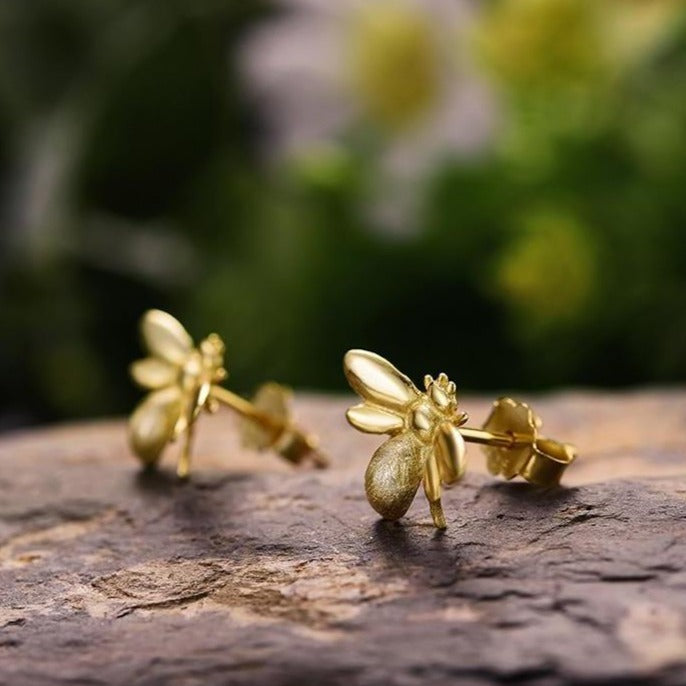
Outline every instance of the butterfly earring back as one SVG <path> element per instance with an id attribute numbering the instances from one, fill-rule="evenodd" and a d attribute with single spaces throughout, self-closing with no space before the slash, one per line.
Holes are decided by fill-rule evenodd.
<path id="1" fill-rule="evenodd" d="M 526 403 L 504 397 L 496 400 L 481 432 L 477 429 L 471 439 L 481 443 L 487 459 L 487 467 L 490 473 L 509 479 L 520 476 L 532 484 L 545 487 L 558 485 L 565 470 L 576 458 L 576 451 L 573 445 L 538 436 L 543 422 Z M 498 442 L 497 436 L 504 436 L 505 440 Z"/>

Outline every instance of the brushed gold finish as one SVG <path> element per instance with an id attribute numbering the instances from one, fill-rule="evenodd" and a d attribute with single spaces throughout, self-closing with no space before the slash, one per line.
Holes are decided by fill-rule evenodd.
<path id="1" fill-rule="evenodd" d="M 386 519 L 396 520 L 405 514 L 412 502 L 423 476 L 423 457 L 422 444 L 411 434 L 406 432 L 391 438 L 383 443 L 374 453 L 365 473 L 365 486 L 368 499 L 373 508 Z"/>
<path id="2" fill-rule="evenodd" d="M 222 403 L 242 415 L 241 433 L 245 444 L 257 450 L 272 449 L 294 464 L 309 460 L 317 467 L 326 467 L 329 460 L 318 450 L 316 437 L 305 433 L 292 422 L 289 407 L 292 392 L 274 383 L 266 384 L 258 391 L 254 404 L 219 385 L 228 376 L 224 366 L 225 345 L 218 335 L 211 334 L 196 348 L 192 339 L 181 323 L 169 314 L 158 310 L 149 310 L 142 317 L 140 326 L 143 342 L 150 356 L 131 364 L 130 373 L 136 383 L 150 392 L 135 409 L 129 420 L 129 442 L 132 450 L 145 466 L 151 466 L 157 463 L 168 443 L 179 439 L 183 441 L 177 467 L 177 475 L 182 478 L 190 474 L 191 453 L 195 422 L 202 410 L 215 412 Z"/>
<path id="3" fill-rule="evenodd" d="M 170 386 L 152 392 L 140 403 L 131 416 L 129 426 L 130 430 L 129 437 L 132 448 L 144 464 L 151 464 L 155 463 L 174 432 L 176 424 L 181 413 L 183 405 L 183 396 L 180 388 L 176 386 Z"/>
<path id="4" fill-rule="evenodd" d="M 346 418 L 353 427 L 364 432 L 391 436 L 373 455 L 365 473 L 365 487 L 368 500 L 374 509 L 386 519 L 397 519 L 405 515 L 422 481 L 434 524 L 438 529 L 447 527 L 441 501 L 442 484 L 453 484 L 464 476 L 466 464 L 465 441 L 480 443 L 485 451 L 489 472 L 510 479 L 518 475 L 534 484 L 547 487 L 557 485 L 563 472 L 576 457 L 575 447 L 537 436 L 541 421 L 526 404 L 507 398 L 497 400 L 482 429 L 463 426 L 469 417 L 458 408 L 456 386 L 443 372 L 435 379 L 429 375 L 424 376 L 424 392 L 420 391 L 411 380 L 381 356 L 365 350 L 350 350 L 345 354 L 343 367 L 348 382 L 364 402 L 347 409 Z"/>

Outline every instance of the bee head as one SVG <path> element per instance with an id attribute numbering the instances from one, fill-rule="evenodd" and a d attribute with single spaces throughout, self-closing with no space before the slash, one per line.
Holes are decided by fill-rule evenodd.
<path id="1" fill-rule="evenodd" d="M 211 334 L 201 342 L 199 348 L 203 361 L 203 365 L 209 372 L 213 383 L 218 383 L 224 380 L 227 376 L 226 370 L 223 366 L 224 362 L 225 344 L 218 335 L 213 333 Z"/>
<path id="2" fill-rule="evenodd" d="M 457 391 L 456 384 L 450 380 L 445 373 L 440 373 L 436 379 L 429 375 L 424 376 L 424 384 L 427 396 L 439 413 L 447 417 L 454 417 L 458 414 Z M 461 424 L 467 421 L 467 414 L 459 411 L 459 416 L 456 421 Z"/>

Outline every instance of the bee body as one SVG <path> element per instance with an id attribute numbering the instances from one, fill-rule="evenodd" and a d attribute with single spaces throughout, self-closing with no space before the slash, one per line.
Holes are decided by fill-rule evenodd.
<path id="1" fill-rule="evenodd" d="M 445 528 L 445 521 L 440 503 L 441 483 L 450 484 L 462 477 L 465 467 L 465 445 L 457 427 L 467 420 L 467 415 L 458 411 L 455 384 L 442 374 L 435 380 L 429 376 L 424 378 L 425 392 L 420 392 L 408 377 L 404 375 L 385 359 L 371 352 L 351 349 L 344 358 L 344 370 L 351 387 L 362 397 L 364 402 L 349 409 L 345 416 L 353 427 L 368 433 L 388 434 L 392 437 L 379 447 L 372 457 L 365 474 L 365 488 L 369 502 L 384 518 L 394 520 L 405 515 L 422 481 L 436 527 Z"/>
<path id="2" fill-rule="evenodd" d="M 177 320 L 170 315 L 159 310 L 149 310 L 140 323 L 143 340 L 150 353 L 148 357 L 131 364 L 131 373 L 135 381 L 150 392 L 136 408 L 129 421 L 129 442 L 133 451 L 145 465 L 153 465 L 158 461 L 166 445 L 184 435 L 190 441 L 190 428 L 194 419 L 205 406 L 212 409 L 210 394 L 212 384 L 226 377 L 223 367 L 224 344 L 218 336 L 212 334 L 196 348 L 191 337 Z"/>

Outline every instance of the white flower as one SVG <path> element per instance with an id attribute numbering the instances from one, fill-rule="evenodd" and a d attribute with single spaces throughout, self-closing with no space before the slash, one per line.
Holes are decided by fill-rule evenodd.
<path id="1" fill-rule="evenodd" d="M 371 146 L 378 156 L 382 184 L 396 190 L 416 186 L 437 161 L 450 156 L 470 156 L 482 150 L 491 137 L 494 124 L 494 111 L 489 91 L 471 63 L 469 45 L 475 10 L 468 0 L 280 0 L 283 12 L 258 27 L 245 41 L 240 60 L 248 87 L 261 107 L 267 130 L 265 144 L 268 157 L 292 158 L 332 144 Z M 392 205 L 397 208 L 409 194 L 395 195 Z"/>

